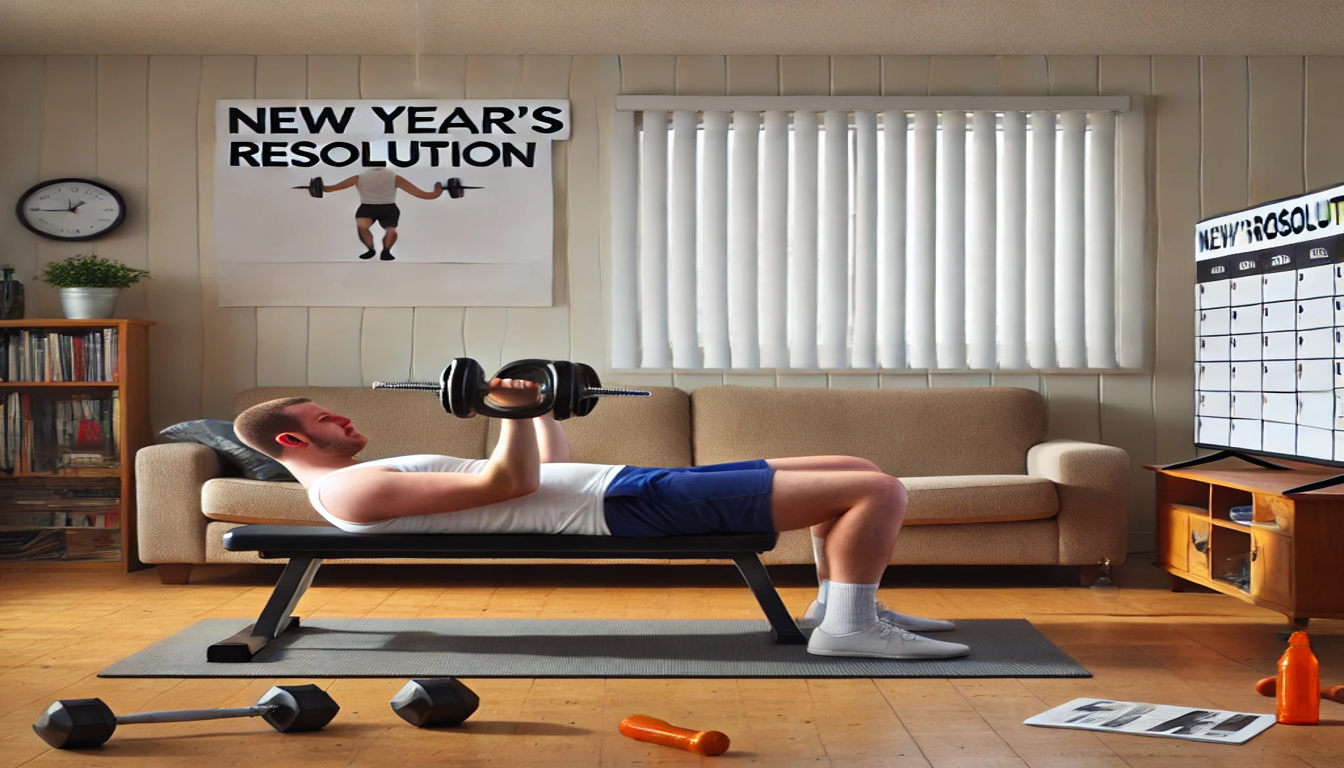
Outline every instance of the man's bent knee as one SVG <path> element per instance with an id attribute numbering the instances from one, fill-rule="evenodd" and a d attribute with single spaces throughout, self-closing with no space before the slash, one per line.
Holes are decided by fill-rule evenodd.
<path id="1" fill-rule="evenodd" d="M 858 457 L 846 457 L 848 461 L 852 464 L 853 468 L 857 470 L 876 472 L 882 471 L 874 462 Z"/>
<path id="2" fill-rule="evenodd" d="M 881 508 L 888 510 L 899 519 L 903 519 L 908 503 L 908 489 L 900 480 L 892 476 L 879 473 L 875 473 L 867 480 L 871 485 L 868 494 L 871 500 Z"/>

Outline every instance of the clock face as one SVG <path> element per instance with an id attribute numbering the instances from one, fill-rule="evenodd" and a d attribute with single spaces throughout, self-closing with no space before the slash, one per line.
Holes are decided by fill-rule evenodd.
<path id="1" fill-rule="evenodd" d="M 85 179 L 60 179 L 42 183 L 32 188 L 20 198 L 16 211 L 21 222 L 32 231 L 42 236 L 59 240 L 89 240 L 106 234 L 121 224 L 125 216 L 125 204 L 120 194 L 106 186 Z"/>

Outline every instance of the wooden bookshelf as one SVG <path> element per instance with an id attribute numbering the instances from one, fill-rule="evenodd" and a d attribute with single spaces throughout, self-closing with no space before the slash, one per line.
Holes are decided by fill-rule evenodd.
<path id="1" fill-rule="evenodd" d="M 0 473 L 0 489 L 50 489 L 67 483 L 95 485 L 119 494 L 117 527 L 45 526 L 8 525 L 3 518 L 20 513 L 0 513 L 0 532 L 55 530 L 64 531 L 66 549 L 74 537 L 90 537 L 111 533 L 116 542 L 116 559 L 82 559 L 66 556 L 59 559 L 0 560 L 0 573 L 18 571 L 125 572 L 146 567 L 138 560 L 136 544 L 134 458 L 137 451 L 153 442 L 149 424 L 148 361 L 148 329 L 154 322 L 138 319 L 76 320 L 50 319 L 0 320 L 0 331 L 45 330 L 67 334 L 117 328 L 116 366 L 118 373 L 115 381 L 0 381 L 0 400 L 20 391 L 31 398 L 59 401 L 80 393 L 107 400 L 116 391 L 119 402 L 116 445 L 119 467 L 62 467 L 53 472 L 26 471 L 19 468 Z M 46 510 L 34 506 L 31 514 L 42 515 Z"/>
<path id="2" fill-rule="evenodd" d="M 1156 472 L 1157 554 L 1156 565 L 1172 574 L 1172 591 L 1179 591 L 1187 581 L 1284 614 L 1295 628 L 1306 628 L 1311 618 L 1344 619 L 1344 588 L 1338 570 L 1339 555 L 1344 551 L 1344 485 L 1288 495 L 1284 491 L 1338 474 L 1340 470 L 1304 462 L 1273 459 L 1288 470 L 1208 464 L 1195 467 L 1169 469 L 1153 466 L 1144 467 Z M 1247 523 L 1231 520 L 1230 509 L 1250 505 L 1253 518 Z"/>

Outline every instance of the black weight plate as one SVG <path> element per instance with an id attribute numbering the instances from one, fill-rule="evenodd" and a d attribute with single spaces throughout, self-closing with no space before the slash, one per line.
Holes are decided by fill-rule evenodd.
<path id="1" fill-rule="evenodd" d="M 574 412 L 577 397 L 574 364 L 568 361 L 554 361 L 553 366 L 555 373 L 555 390 L 554 403 L 552 409 L 553 418 L 558 421 L 568 419 Z"/>
<path id="2" fill-rule="evenodd" d="M 477 394 L 486 387 L 483 370 L 476 360 L 469 358 L 457 358 L 450 363 L 447 378 L 446 395 L 448 412 L 459 418 L 469 418 L 475 415 L 474 404 Z"/>
<path id="3" fill-rule="evenodd" d="M 575 363 L 577 383 L 576 388 L 578 396 L 574 405 L 574 416 L 581 417 L 589 415 L 595 407 L 599 399 L 595 397 L 582 397 L 589 389 L 602 387 L 599 376 L 591 366 L 581 363 Z"/>

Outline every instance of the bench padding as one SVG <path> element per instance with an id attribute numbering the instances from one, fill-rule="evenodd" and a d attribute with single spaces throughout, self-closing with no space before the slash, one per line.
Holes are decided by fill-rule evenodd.
<path id="1" fill-rule="evenodd" d="M 376 534 L 352 533 L 333 528 L 302 526 L 249 525 L 228 531 L 221 541 L 228 551 L 257 551 L 262 558 L 282 558 L 300 554 L 332 559 L 351 556 L 397 558 L 520 558 L 537 557 L 580 559 L 624 557 L 678 559 L 700 559 L 745 552 L 763 553 L 775 548 L 778 534 L 740 534 L 705 536 L 637 537 L 525 534 Z"/>

